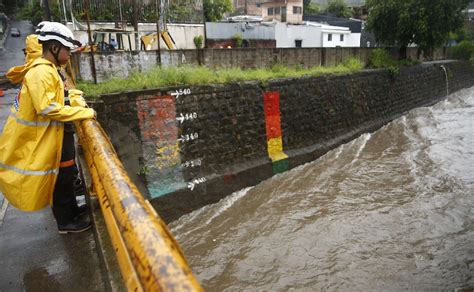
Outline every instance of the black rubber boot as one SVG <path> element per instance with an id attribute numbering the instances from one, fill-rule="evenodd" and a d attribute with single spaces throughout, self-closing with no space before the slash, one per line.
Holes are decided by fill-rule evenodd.
<path id="1" fill-rule="evenodd" d="M 80 221 L 78 220 L 71 223 L 63 225 L 58 224 L 58 230 L 59 234 L 75 233 L 79 233 L 87 230 L 91 228 L 91 224 L 90 222 Z"/>
<path id="2" fill-rule="evenodd" d="M 88 214 L 88 208 L 86 204 L 82 204 L 84 205 L 81 205 L 76 208 L 74 208 L 73 212 L 74 216 L 74 220 L 76 220 L 85 215 Z"/>

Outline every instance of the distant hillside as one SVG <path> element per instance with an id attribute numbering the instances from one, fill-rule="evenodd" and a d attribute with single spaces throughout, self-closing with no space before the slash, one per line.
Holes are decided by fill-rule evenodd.
<path id="1" fill-rule="evenodd" d="M 345 3 L 350 7 L 355 7 L 362 6 L 365 4 L 365 0 L 345 0 Z M 312 0 L 312 2 L 317 4 L 323 7 L 325 7 L 327 4 L 328 0 Z"/>

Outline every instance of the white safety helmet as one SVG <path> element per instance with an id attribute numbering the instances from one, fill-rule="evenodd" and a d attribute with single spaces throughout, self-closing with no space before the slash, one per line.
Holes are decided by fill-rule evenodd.
<path id="1" fill-rule="evenodd" d="M 39 32 L 38 41 L 43 42 L 53 40 L 60 42 L 64 46 L 73 49 L 82 46 L 80 42 L 74 39 L 74 35 L 69 28 L 62 24 L 57 22 L 49 22 L 45 21 L 38 24 Z"/>
<path id="2" fill-rule="evenodd" d="M 50 23 L 50 21 L 43 21 L 39 23 L 36 27 L 35 34 L 38 34 L 39 35 L 41 31 L 41 30 L 45 25 Z"/>

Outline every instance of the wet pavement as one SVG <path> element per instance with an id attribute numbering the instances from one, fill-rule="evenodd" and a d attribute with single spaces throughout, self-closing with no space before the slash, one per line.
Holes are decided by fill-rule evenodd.
<path id="1" fill-rule="evenodd" d="M 91 230 L 78 234 L 59 235 L 50 207 L 36 212 L 22 212 L 9 205 L 0 192 L 0 292 L 21 291 L 105 291 L 109 290 L 93 231 Z M 22 51 L 25 37 L 32 28 L 28 22 L 13 22 L 12 27 L 19 27 L 22 33 L 21 38 L 13 38 L 9 36 L 5 43 L 5 49 L 0 51 L 0 75 L 4 74 L 10 66 L 22 64 L 24 59 Z M 6 90 L 4 96 L 0 98 L 0 132 L 2 131 L 9 113 L 9 108 L 16 93 L 15 89 Z"/>

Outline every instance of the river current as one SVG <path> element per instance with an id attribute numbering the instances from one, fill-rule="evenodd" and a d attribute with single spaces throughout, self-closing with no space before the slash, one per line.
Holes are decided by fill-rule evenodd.
<path id="1" fill-rule="evenodd" d="M 474 87 L 456 92 L 434 106 L 415 109 L 373 133 L 368 133 L 329 152 L 319 159 L 273 177 L 255 186 L 236 192 L 217 203 L 197 210 L 170 224 L 171 231 L 180 243 L 194 273 L 207 291 L 335 291 L 401 291 L 451 291 L 457 288 L 474 287 Z"/>

